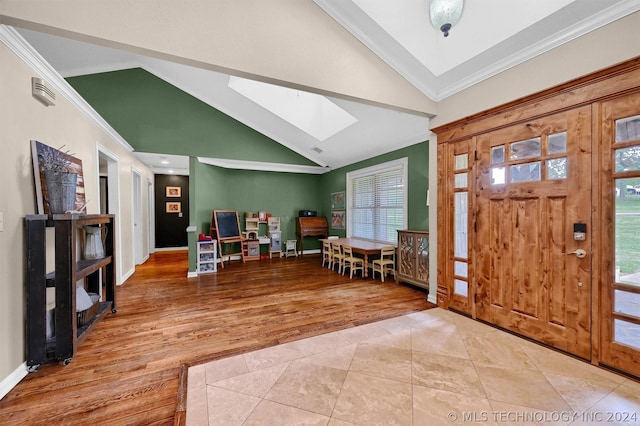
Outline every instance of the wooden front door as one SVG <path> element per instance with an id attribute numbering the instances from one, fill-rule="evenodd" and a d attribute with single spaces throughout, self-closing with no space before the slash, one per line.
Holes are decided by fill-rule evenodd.
<path id="1" fill-rule="evenodd" d="M 603 103 L 601 109 L 602 113 L 603 215 L 602 237 L 603 235 L 601 286 L 601 347 L 600 362 L 640 377 L 640 156 L 640 94 L 636 94 Z"/>
<path id="2" fill-rule="evenodd" d="M 587 359 L 591 353 L 591 172 L 591 107 L 583 107 L 483 134 L 477 137 L 477 204 L 475 253 L 476 317 Z M 578 229 L 587 228 L 583 238 L 574 239 L 574 223 Z"/>

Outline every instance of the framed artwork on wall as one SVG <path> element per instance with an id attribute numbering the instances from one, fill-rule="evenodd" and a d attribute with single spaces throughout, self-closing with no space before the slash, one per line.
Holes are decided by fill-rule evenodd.
<path id="1" fill-rule="evenodd" d="M 345 193 L 346 192 L 342 191 L 341 192 L 337 192 L 331 193 L 331 209 L 341 210 L 345 208 Z"/>
<path id="2" fill-rule="evenodd" d="M 345 211 L 343 210 L 341 211 L 332 211 L 331 214 L 331 227 L 334 229 L 345 229 Z"/>
<path id="3" fill-rule="evenodd" d="M 32 163 L 34 175 L 36 194 L 37 214 L 51 214 L 49 195 L 47 188 L 47 169 L 63 168 L 65 172 L 76 174 L 75 185 L 75 199 L 73 203 L 74 210 L 80 212 L 85 211 L 86 207 L 84 181 L 82 161 L 67 152 L 63 152 L 64 145 L 58 149 L 56 149 L 36 140 L 31 140 Z M 56 167 L 55 162 L 61 163 Z"/>
<path id="4" fill-rule="evenodd" d="M 177 197 L 177 198 L 181 197 L 181 187 L 167 186 L 166 189 L 166 197 Z"/>
<path id="5" fill-rule="evenodd" d="M 179 202 L 167 202 L 166 205 L 166 213 L 180 213 L 181 211 L 181 203 Z"/>

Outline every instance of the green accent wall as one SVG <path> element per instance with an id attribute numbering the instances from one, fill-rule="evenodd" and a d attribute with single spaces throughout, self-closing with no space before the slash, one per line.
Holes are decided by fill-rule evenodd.
<path id="1" fill-rule="evenodd" d="M 244 215 L 247 211 L 255 213 L 262 210 L 281 218 L 282 243 L 288 239 L 295 239 L 295 218 L 302 209 L 315 210 L 321 215 L 330 218 L 331 210 L 330 196 L 332 192 L 346 191 L 346 176 L 348 172 L 406 157 L 408 158 L 408 229 L 428 230 L 429 213 L 426 204 L 428 181 L 429 141 L 414 145 L 331 171 L 322 175 L 313 175 L 226 169 L 201 163 L 192 157 L 190 164 L 191 169 L 190 190 L 192 195 L 191 216 L 190 223 L 198 226 L 192 242 L 190 239 L 190 271 L 196 271 L 195 239 L 200 232 L 208 234 L 213 209 L 230 210 L 237 210 L 240 216 L 241 228 L 244 229 Z M 321 246 L 316 239 L 305 239 L 305 249 L 317 249 Z M 345 236 L 345 230 L 336 230 L 329 228 L 330 235 Z"/>
<path id="2" fill-rule="evenodd" d="M 125 70 L 68 78 L 69 84 L 138 152 L 157 153 L 305 165 L 317 164 L 168 83 L 143 69 L 136 68 Z"/>
<path id="3" fill-rule="evenodd" d="M 373 166 L 386 162 L 406 157 L 408 158 L 408 228 L 416 230 L 428 230 L 429 214 L 426 203 L 428 186 L 429 160 L 429 142 L 425 141 L 414 145 L 343 167 L 322 175 L 320 191 L 323 195 L 321 214 L 331 217 L 331 193 L 346 191 L 346 176 L 348 172 Z M 329 228 L 329 234 L 342 237 L 346 236 L 346 230 L 338 230 Z"/>
<path id="4" fill-rule="evenodd" d="M 302 209 L 321 211 L 323 195 L 318 190 L 321 185 L 321 176 L 317 175 L 226 169 L 201 163 L 195 158 L 190 158 L 191 217 L 189 222 L 196 225 L 197 229 L 189 246 L 190 271 L 196 271 L 196 240 L 199 233 L 208 234 L 213 210 L 237 210 L 239 214 L 241 229 L 245 229 L 244 218 L 246 212 L 256 213 L 264 211 L 281 219 L 281 239 L 283 243 L 288 239 L 295 239 L 295 218 Z M 320 249 L 319 241 L 312 239 L 305 239 L 305 249 Z M 261 233 L 266 234 L 266 226 L 261 224 Z"/>

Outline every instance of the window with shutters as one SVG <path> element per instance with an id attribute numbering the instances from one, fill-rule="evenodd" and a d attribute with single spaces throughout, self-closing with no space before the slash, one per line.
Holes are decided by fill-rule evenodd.
<path id="1" fill-rule="evenodd" d="M 347 173 L 347 236 L 397 244 L 397 230 L 407 228 L 407 158 L 400 159 Z"/>

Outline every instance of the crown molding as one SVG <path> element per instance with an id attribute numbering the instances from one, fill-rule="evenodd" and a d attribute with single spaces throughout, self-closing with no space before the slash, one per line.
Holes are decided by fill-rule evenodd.
<path id="1" fill-rule="evenodd" d="M 66 81 L 13 27 L 5 25 L 0 25 L 0 41 L 5 45 L 25 63 L 31 68 L 61 95 L 88 118 L 92 122 L 123 148 L 129 152 L 134 152 L 133 147 L 100 116 Z"/>
<path id="2" fill-rule="evenodd" d="M 312 166 L 278 163 L 259 162 L 227 159 L 203 157 L 196 157 L 200 163 L 231 169 L 252 170 L 260 171 L 283 172 L 288 173 L 323 174 L 332 170 L 328 167 Z"/>

